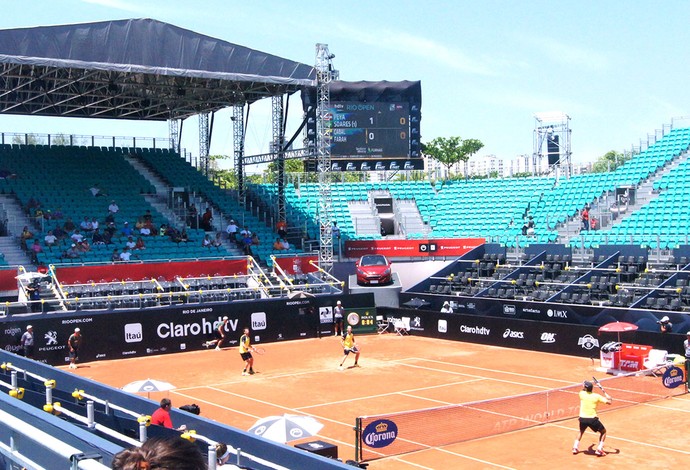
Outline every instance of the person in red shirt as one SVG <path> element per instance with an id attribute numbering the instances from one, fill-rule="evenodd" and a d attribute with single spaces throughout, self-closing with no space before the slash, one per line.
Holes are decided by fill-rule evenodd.
<path id="1" fill-rule="evenodd" d="M 154 411 L 154 412 L 151 416 L 151 424 L 162 426 L 172 429 L 173 425 L 170 415 L 171 404 L 171 400 L 167 398 L 163 398 L 160 403 L 160 407 Z M 175 429 L 181 431 L 185 431 L 187 426 L 183 425 Z"/>

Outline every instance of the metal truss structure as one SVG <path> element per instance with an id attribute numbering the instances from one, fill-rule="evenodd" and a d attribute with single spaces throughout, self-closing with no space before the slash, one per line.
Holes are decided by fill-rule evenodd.
<path id="1" fill-rule="evenodd" d="M 534 115 L 535 121 L 535 126 L 533 136 L 533 174 L 543 173 L 539 170 L 542 166 L 543 157 L 548 155 L 548 151 L 549 143 L 558 149 L 558 154 L 559 158 L 558 163 L 554 164 L 552 169 L 555 171 L 557 180 L 560 176 L 564 176 L 567 180 L 571 174 L 571 139 L 570 118 L 566 113 L 560 112 L 551 112 L 547 113 L 537 113 Z M 551 169 L 547 164 L 547 171 Z"/>

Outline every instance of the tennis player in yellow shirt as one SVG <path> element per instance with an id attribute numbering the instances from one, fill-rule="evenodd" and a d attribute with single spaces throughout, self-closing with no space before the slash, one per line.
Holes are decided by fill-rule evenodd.
<path id="1" fill-rule="evenodd" d="M 250 375 L 254 375 L 253 364 L 254 360 L 251 351 L 254 349 L 251 345 L 251 341 L 249 328 L 245 328 L 239 342 L 239 352 L 243 361 L 245 365 L 242 374 L 243 376 Z"/>
<path id="2" fill-rule="evenodd" d="M 597 416 L 597 408 L 599 403 L 612 404 L 612 397 L 604 391 L 605 396 L 593 392 L 593 384 L 586 380 L 583 384 L 583 389 L 579 393 L 580 402 L 579 423 L 579 436 L 574 442 L 572 450 L 573 454 L 577 454 L 580 440 L 588 427 L 600 435 L 598 446 L 594 453 L 598 456 L 602 456 L 606 455 L 603 449 L 606 433 L 606 429 Z"/>
<path id="3" fill-rule="evenodd" d="M 354 367 L 359 367 L 358 360 L 360 355 L 360 351 L 355 343 L 355 339 L 352 330 L 352 326 L 348 326 L 346 332 L 341 341 L 344 351 L 344 355 L 338 368 L 342 371 L 344 362 L 350 353 L 355 353 L 355 360 Z"/>

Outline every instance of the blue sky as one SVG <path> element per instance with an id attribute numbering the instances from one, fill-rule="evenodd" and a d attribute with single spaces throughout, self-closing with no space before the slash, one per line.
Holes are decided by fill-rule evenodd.
<path id="1" fill-rule="evenodd" d="M 422 80 L 422 141 L 451 136 L 480 139 L 486 146 L 479 154 L 493 154 L 506 160 L 532 153 L 535 112 L 565 111 L 571 118 L 573 162 L 590 162 L 610 150 L 626 151 L 673 120 L 677 126 L 690 125 L 688 106 L 690 67 L 686 52 L 690 39 L 690 1 L 645 2 L 557 1 L 424 1 L 397 0 L 332 2 L 309 1 L 229 0 L 184 1 L 170 0 L 26 0 L 4 2 L 0 28 L 8 28 L 148 17 L 231 42 L 308 64 L 315 64 L 315 43 L 327 43 L 343 80 Z M 0 131 L 167 137 L 167 125 L 0 116 Z M 247 153 L 267 152 L 271 129 L 268 106 L 257 106 L 247 137 Z M 232 142 L 229 115 L 218 114 L 210 153 L 231 154 Z M 183 146 L 197 154 L 197 122 L 192 119 L 184 124 Z M 298 127 L 298 112 L 290 118 L 288 133 Z M 291 102 L 291 109 L 298 111 L 298 94 Z"/>

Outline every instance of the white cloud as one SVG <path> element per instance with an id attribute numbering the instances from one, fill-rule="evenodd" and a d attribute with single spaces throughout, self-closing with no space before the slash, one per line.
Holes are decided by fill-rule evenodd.
<path id="1" fill-rule="evenodd" d="M 433 40 L 403 32 L 384 29 L 377 29 L 373 31 L 358 30 L 341 24 L 337 26 L 338 32 L 343 36 L 370 46 L 396 52 L 405 55 L 412 55 L 435 62 L 456 70 L 478 75 L 494 75 L 490 62 L 480 58 L 472 57 L 460 50 L 449 47 Z"/>
<path id="2" fill-rule="evenodd" d="M 609 60 L 607 56 L 599 51 L 561 42 L 550 38 L 521 36 L 517 38 L 527 43 L 529 47 L 539 51 L 551 61 L 567 66 L 573 69 L 583 70 L 602 71 L 608 70 L 610 66 Z"/>

